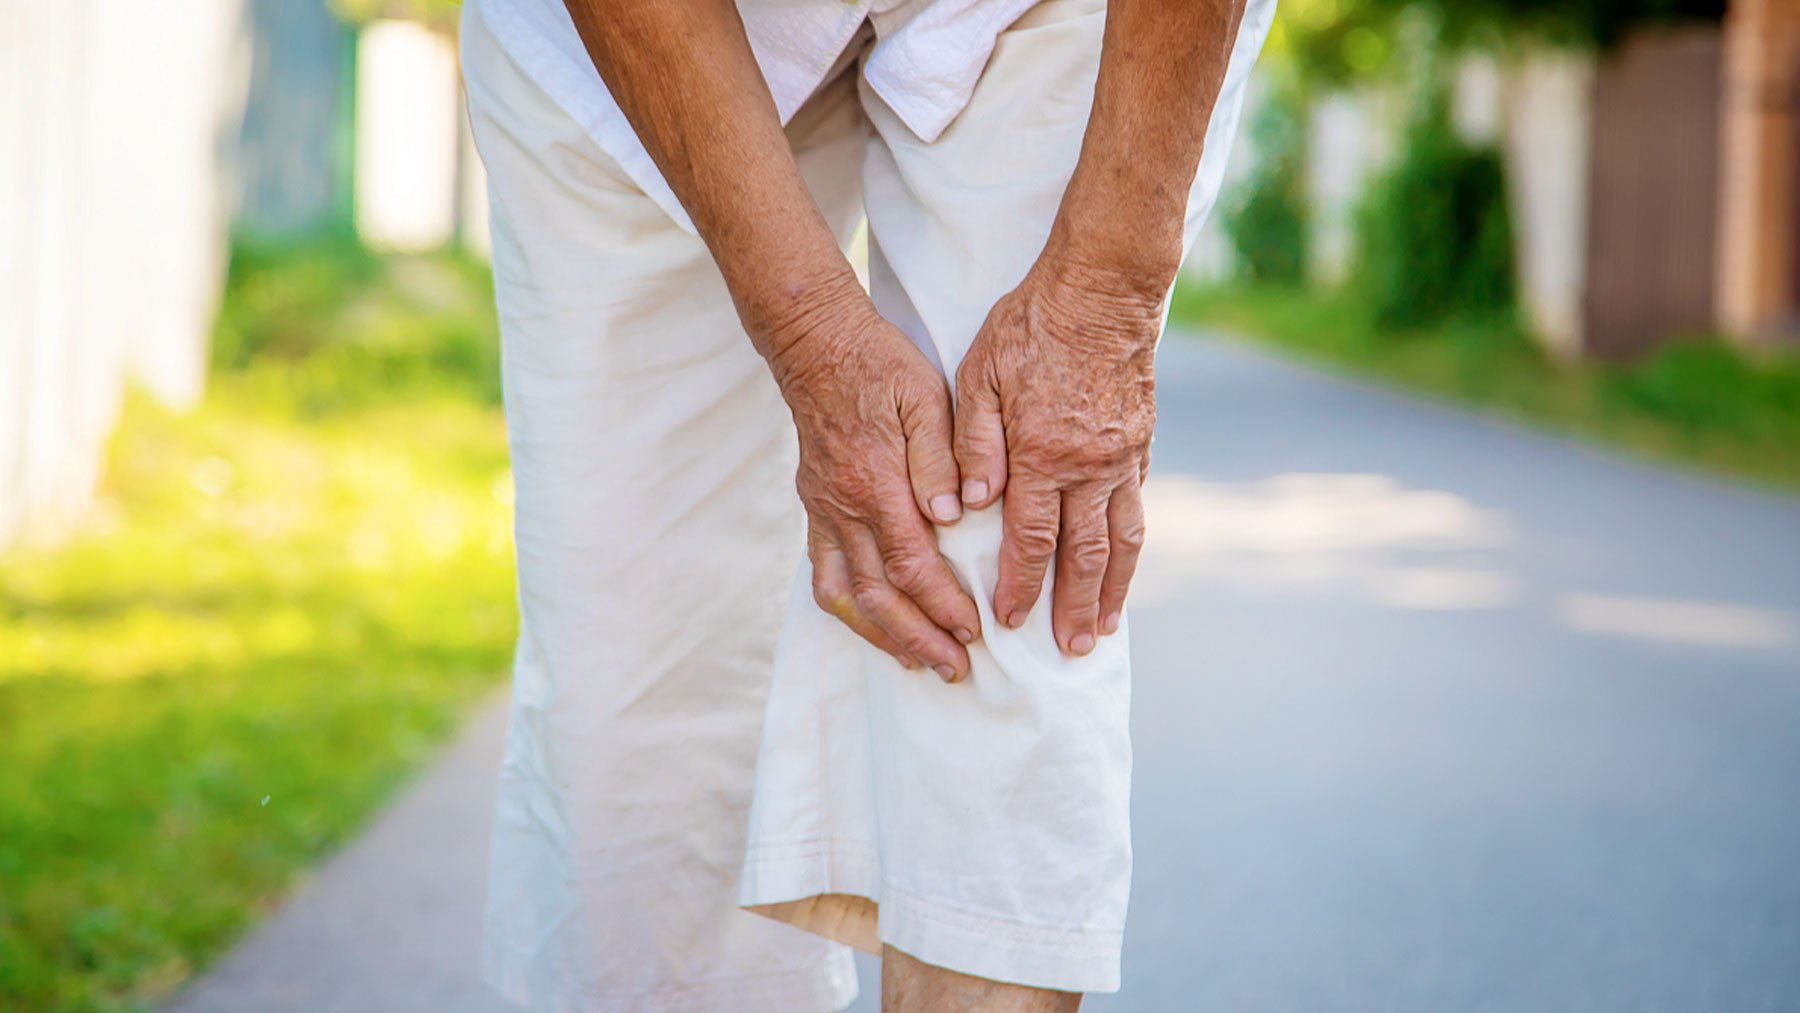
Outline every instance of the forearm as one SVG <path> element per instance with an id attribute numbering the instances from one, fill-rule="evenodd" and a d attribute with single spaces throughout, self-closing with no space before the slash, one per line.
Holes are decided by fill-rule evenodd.
<path id="1" fill-rule="evenodd" d="M 713 253 L 753 341 L 773 367 L 792 343 L 811 331 L 808 320 L 829 312 L 873 312 L 804 183 L 732 0 L 565 0 L 599 74 Z"/>
<path id="2" fill-rule="evenodd" d="M 1203 151 L 1206 131 L 1222 86 L 1245 7 L 1245 0 L 1110 0 L 1095 99 L 1078 164 L 1059 211 L 1047 250 L 1053 259 L 1072 268 L 1099 273 L 1161 301 L 1181 260 L 1187 200 Z"/>

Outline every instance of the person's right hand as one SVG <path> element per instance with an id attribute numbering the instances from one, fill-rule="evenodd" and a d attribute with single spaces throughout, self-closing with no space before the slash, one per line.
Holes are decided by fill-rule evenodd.
<path id="1" fill-rule="evenodd" d="M 959 472 L 952 451 L 951 401 L 945 380 L 907 338 L 866 304 L 820 310 L 799 339 L 784 342 L 770 364 L 795 420 L 799 441 L 798 491 L 807 512 L 815 601 L 868 641 L 911 669 L 929 665 L 946 682 L 957 682 L 969 673 L 968 645 L 980 632 L 979 612 L 939 552 L 929 518 L 950 524 L 960 517 Z"/>

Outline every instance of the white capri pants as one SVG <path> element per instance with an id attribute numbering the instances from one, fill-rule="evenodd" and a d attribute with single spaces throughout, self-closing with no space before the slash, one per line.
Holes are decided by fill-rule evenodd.
<path id="1" fill-rule="evenodd" d="M 984 639 L 971 648 L 972 678 L 955 685 L 902 669 L 812 603 L 791 420 L 702 241 L 673 222 L 567 114 L 516 67 L 474 13 L 465 17 L 463 59 L 475 138 L 489 174 L 507 418 L 515 478 L 521 630 L 493 853 L 483 974 L 506 997 L 540 1010 L 817 1012 L 848 1006 L 857 991 L 848 943 L 886 942 L 924 961 L 981 977 L 1067 991 L 1116 990 L 1130 878 L 1127 631 L 1107 638 L 1085 659 L 1063 657 L 1049 627 L 1049 585 L 1022 629 L 1003 629 L 990 612 L 1001 526 L 998 506 L 938 530 L 940 547 L 981 608 Z M 860 78 L 855 51 L 786 128 L 803 173 L 829 224 L 846 245 L 866 214 L 874 304 L 951 377 L 993 303 L 1021 280 L 1043 246 L 1079 151 L 1099 62 L 1105 0 L 1044 0 L 1003 33 L 968 105 L 934 143 L 921 142 Z M 1268 30 L 1273 2 L 1252 0 L 1213 120 L 1186 219 L 1189 246 L 1218 194 L 1250 67 Z"/>

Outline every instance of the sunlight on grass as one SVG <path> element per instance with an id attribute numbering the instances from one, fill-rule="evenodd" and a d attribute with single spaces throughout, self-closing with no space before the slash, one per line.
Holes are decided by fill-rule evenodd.
<path id="1" fill-rule="evenodd" d="M 453 262 L 362 260 L 354 250 L 251 257 L 235 266 L 218 373 L 205 407 L 185 417 L 133 402 L 117 436 L 101 504 L 76 539 L 53 550 L 16 550 L 0 559 L 0 803 L 0 993 L 9 1009 L 132 1009 L 174 988 L 283 893 L 300 871 L 346 837 L 505 674 L 515 628 L 504 429 L 497 409 L 491 310 L 481 272 Z M 293 276 L 313 272 L 296 295 Z"/>

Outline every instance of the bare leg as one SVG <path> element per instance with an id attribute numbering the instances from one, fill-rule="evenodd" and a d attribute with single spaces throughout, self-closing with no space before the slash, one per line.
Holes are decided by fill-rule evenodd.
<path id="1" fill-rule="evenodd" d="M 882 948 L 882 1013 L 1076 1013 L 1083 997 L 1080 993 L 1060 992 L 1002 983 L 966 975 L 924 963 L 890 946 Z"/>

